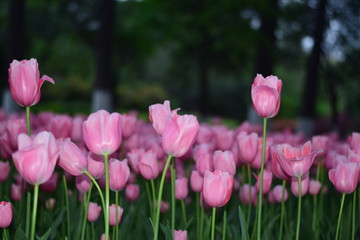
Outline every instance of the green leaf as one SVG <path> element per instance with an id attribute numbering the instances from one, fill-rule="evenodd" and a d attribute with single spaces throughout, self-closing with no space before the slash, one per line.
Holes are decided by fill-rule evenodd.
<path id="1" fill-rule="evenodd" d="M 160 224 L 160 226 L 165 236 L 165 240 L 173 240 L 173 234 L 168 220 L 166 224 L 167 225 Z"/>
<path id="2" fill-rule="evenodd" d="M 64 207 L 61 212 L 60 212 L 58 216 L 51 227 L 50 228 L 51 230 L 50 235 L 50 239 L 55 239 L 56 234 L 57 230 L 57 229 L 59 226 L 64 220 L 64 215 L 66 211 L 66 210 Z"/>
<path id="3" fill-rule="evenodd" d="M 51 230 L 51 228 L 49 228 L 47 232 L 40 238 L 37 239 L 39 240 L 47 240 L 49 238 Z"/>
<path id="4" fill-rule="evenodd" d="M 21 227 L 22 227 L 21 224 L 20 224 L 17 229 L 16 231 L 14 240 L 26 240 L 27 238 L 27 237 Z"/>
<path id="5" fill-rule="evenodd" d="M 248 240 L 250 239 L 249 234 L 247 231 L 247 227 L 246 223 L 245 218 L 242 211 L 240 204 L 239 206 L 239 216 L 241 232 L 241 239 L 244 240 Z"/>

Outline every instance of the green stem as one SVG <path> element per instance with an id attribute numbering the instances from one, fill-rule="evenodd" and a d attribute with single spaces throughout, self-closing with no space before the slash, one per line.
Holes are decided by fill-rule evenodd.
<path id="1" fill-rule="evenodd" d="M 116 219 L 115 234 L 115 239 L 117 240 L 118 238 L 118 207 L 119 199 L 118 201 L 119 195 L 118 197 L 119 193 L 118 191 L 115 192 L 115 196 L 116 212 Z"/>
<path id="2" fill-rule="evenodd" d="M 337 223 L 336 234 L 335 240 L 340 239 L 338 238 L 339 236 L 339 231 L 340 227 L 341 219 L 343 208 L 345 197 L 346 194 L 344 192 L 342 195 L 340 209 Z"/>
<path id="3" fill-rule="evenodd" d="M 35 232 L 36 220 L 37 206 L 38 200 L 39 184 L 35 184 L 34 187 L 34 193 L 33 210 L 32 218 L 31 231 L 31 236 L 30 240 L 34 240 L 35 238 Z"/>
<path id="4" fill-rule="evenodd" d="M 26 235 L 29 240 L 30 238 L 30 218 L 31 202 L 31 194 L 29 191 L 27 194 L 27 201 L 26 218 Z"/>
<path id="5" fill-rule="evenodd" d="M 263 176 L 265 159 L 266 149 L 266 134 L 267 122 L 267 118 L 264 118 L 263 121 L 263 132 L 262 151 L 262 156 L 260 172 L 260 182 L 258 198 L 257 208 L 258 208 L 257 227 L 257 239 L 260 240 L 261 238 L 261 224 L 262 206 L 262 202 L 263 192 L 262 194 L 263 188 Z"/>
<path id="6" fill-rule="evenodd" d="M 194 193 L 196 194 L 196 199 L 195 203 L 196 207 L 196 219 L 197 221 L 196 220 L 197 234 L 197 239 L 201 240 L 200 239 L 200 213 L 199 194 L 198 192 Z"/>
<path id="7" fill-rule="evenodd" d="M 355 190 L 354 194 L 353 192 L 353 197 L 352 212 L 352 240 L 356 239 L 355 238 L 355 234 L 356 228 L 355 230 L 356 222 L 355 216 L 356 204 L 356 198 L 357 190 Z"/>
<path id="8" fill-rule="evenodd" d="M 146 180 L 145 182 L 145 186 L 148 200 L 149 208 L 150 215 L 153 220 L 154 220 L 154 204 L 155 204 L 153 200 L 152 195 L 150 191 L 150 187 L 148 182 Z"/>
<path id="9" fill-rule="evenodd" d="M 226 240 L 226 235 L 227 219 L 227 211 L 225 208 L 223 215 L 223 227 L 222 236 L 222 240 Z"/>
<path id="10" fill-rule="evenodd" d="M 103 157 L 104 157 L 105 169 L 105 181 L 105 210 L 104 211 L 106 216 L 105 221 L 105 240 L 109 240 L 109 203 L 110 199 L 109 182 L 109 161 L 108 154 L 104 154 Z"/>
<path id="11" fill-rule="evenodd" d="M 92 232 L 92 234 L 93 240 L 95 239 L 95 235 L 94 226 L 94 222 L 91 222 Z"/>
<path id="12" fill-rule="evenodd" d="M 156 212 L 155 205 L 156 199 L 156 195 L 155 190 L 156 192 L 154 181 L 152 178 L 150 181 L 151 184 L 152 198 L 153 205 L 152 206 L 153 211 L 152 212 L 152 218 L 154 221 Z"/>
<path id="13" fill-rule="evenodd" d="M 302 192 L 302 178 L 300 177 L 298 177 L 298 195 L 299 193 L 298 200 L 298 210 L 297 221 L 296 236 L 296 240 L 300 239 L 299 238 L 300 229 L 301 213 L 301 208 Z"/>
<path id="14" fill-rule="evenodd" d="M 184 200 L 180 200 L 181 204 L 182 211 L 183 225 L 183 229 L 185 229 L 187 224 L 186 209 L 185 205 Z"/>
<path id="15" fill-rule="evenodd" d="M 211 233 L 211 240 L 214 240 L 215 238 L 215 225 L 216 211 L 216 207 L 213 207 L 212 210 L 212 218 Z"/>
<path id="16" fill-rule="evenodd" d="M 84 214 L 82 230 L 81 239 L 83 240 L 85 236 L 86 225 L 87 223 L 88 209 L 91 196 L 91 193 L 93 184 L 91 182 L 90 187 L 88 193 L 85 193 L 84 196 L 83 200 L 84 202 Z"/>
<path id="17" fill-rule="evenodd" d="M 171 170 L 171 223 L 172 235 L 174 234 L 175 226 L 175 212 L 176 208 L 175 195 L 175 187 L 176 171 L 174 166 L 175 164 L 175 160 L 173 159 L 170 166 Z"/>
<path id="18" fill-rule="evenodd" d="M 252 205 L 252 195 L 251 191 L 252 189 L 251 172 L 251 165 L 249 164 L 247 164 L 247 171 L 249 187 L 249 198 L 250 202 L 248 206 L 248 210 L 247 223 L 247 228 L 249 228 L 251 215 Z"/>
<path id="19" fill-rule="evenodd" d="M 157 201 L 157 205 L 155 219 L 154 239 L 155 240 L 159 239 L 158 238 L 158 233 L 160 214 L 161 203 L 162 197 L 163 189 L 166 173 L 168 169 L 169 165 L 171 161 L 172 155 L 168 155 L 168 157 L 163 171 L 160 183 L 158 197 Z"/>
<path id="20" fill-rule="evenodd" d="M 203 231 L 204 215 L 204 207 L 205 206 L 201 205 L 200 220 L 200 240 L 203 240 Z"/>
<path id="21" fill-rule="evenodd" d="M 279 235 L 279 240 L 283 239 L 282 238 L 283 230 L 284 220 L 285 204 L 285 200 L 284 198 L 285 194 L 285 190 L 286 180 L 282 180 L 282 193 L 281 210 L 280 222 Z"/>
<path id="22" fill-rule="evenodd" d="M 31 136 L 31 132 L 30 119 L 30 106 L 29 106 L 27 107 L 26 108 L 26 120 L 27 132 L 28 136 Z"/>
<path id="23" fill-rule="evenodd" d="M 10 240 L 8 230 L 7 232 L 7 228 L 4 228 L 3 231 L 3 239 L 6 240 Z"/>
<path id="24" fill-rule="evenodd" d="M 66 212 L 67 218 L 67 239 L 70 240 L 70 211 L 69 204 L 68 191 L 66 179 L 65 175 L 63 175 L 63 180 L 65 195 Z"/>

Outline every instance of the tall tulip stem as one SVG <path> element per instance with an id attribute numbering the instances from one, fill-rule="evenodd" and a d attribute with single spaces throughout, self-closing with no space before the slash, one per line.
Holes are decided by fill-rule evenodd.
<path id="1" fill-rule="evenodd" d="M 283 230 L 284 221 L 285 209 L 285 190 L 286 180 L 282 180 L 282 191 L 281 208 L 280 222 L 279 235 L 279 240 L 283 239 L 282 238 Z"/>
<path id="2" fill-rule="evenodd" d="M 356 200 L 357 190 L 355 190 L 354 194 L 353 192 L 352 207 L 352 238 L 350 239 L 354 240 L 355 239 L 356 223 L 355 215 L 356 205 Z"/>
<path id="3" fill-rule="evenodd" d="M 34 187 L 34 193 L 33 210 L 32 218 L 31 229 L 31 236 L 30 240 L 34 240 L 35 238 L 35 234 L 36 218 L 37 210 L 38 196 L 39 188 L 39 184 L 35 184 Z"/>
<path id="4" fill-rule="evenodd" d="M 174 158 L 171 162 L 170 169 L 171 167 L 171 224 L 172 234 L 174 234 L 175 226 L 175 212 L 176 208 L 175 195 L 175 184 L 176 174 L 175 165 L 175 161 Z"/>
<path id="5" fill-rule="evenodd" d="M 108 154 L 104 154 L 103 157 L 104 157 L 105 169 L 105 181 L 105 207 L 104 212 L 106 217 L 105 220 L 105 239 L 108 240 L 109 240 L 109 209 L 110 193 L 109 188 L 110 190 L 109 183 L 109 158 Z"/>
<path id="6" fill-rule="evenodd" d="M 70 212 L 69 203 L 68 192 L 66 178 L 64 174 L 63 176 L 64 192 L 66 208 L 67 222 L 67 239 L 69 240 L 71 239 L 70 232 Z"/>
<path id="7" fill-rule="evenodd" d="M 211 240 L 214 240 L 215 238 L 215 225 L 216 211 L 216 207 L 213 207 L 212 210 L 212 217 L 211 222 L 212 220 L 211 231 Z"/>
<path id="8" fill-rule="evenodd" d="M 296 236 L 296 240 L 299 240 L 300 227 L 301 217 L 301 208 L 302 192 L 302 178 L 300 177 L 298 177 L 298 195 L 299 193 L 298 200 L 298 210 L 297 221 Z"/>
<path id="9" fill-rule="evenodd" d="M 27 106 L 26 109 L 26 120 L 27 132 L 28 136 L 31 136 L 31 132 L 30 119 L 30 106 Z"/>
<path id="10" fill-rule="evenodd" d="M 346 194 L 344 192 L 342 195 L 340 208 L 339 213 L 338 219 L 337 223 L 336 234 L 335 240 L 338 240 L 339 238 L 339 233 L 341 220 L 342 214 L 344 203 L 345 198 Z"/>
<path id="11" fill-rule="evenodd" d="M 267 122 L 267 118 L 264 118 L 263 121 L 263 132 L 262 151 L 262 155 L 260 173 L 260 182 L 258 198 L 258 202 L 257 204 L 258 208 L 257 227 L 257 239 L 260 240 L 261 238 L 261 219 L 262 211 L 263 185 L 264 163 L 265 164 L 266 144 L 266 134 Z"/>

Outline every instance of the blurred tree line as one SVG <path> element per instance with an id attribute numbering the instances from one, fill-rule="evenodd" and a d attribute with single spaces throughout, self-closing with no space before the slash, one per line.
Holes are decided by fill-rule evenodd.
<path id="1" fill-rule="evenodd" d="M 41 74 L 52 76 L 56 82 L 56 87 L 44 87 L 43 96 L 47 98 L 44 108 L 70 112 L 89 111 L 93 88 L 102 89 L 112 94 L 115 108 L 121 110 L 136 109 L 145 112 L 150 104 L 168 99 L 172 100 L 174 106 L 198 112 L 203 116 L 219 115 L 240 120 L 246 120 L 250 99 L 250 87 L 256 73 L 277 75 L 283 82 L 282 102 L 279 117 L 313 119 L 323 117 L 328 125 L 320 124 L 329 128 L 340 125 L 350 120 L 358 124 L 360 110 L 357 106 L 360 101 L 360 88 L 357 71 L 359 60 L 360 1 L 354 0 L 257 0 L 224 0 L 220 1 L 208 0 L 101 0 L 9 0 L 0 2 L 0 48 L 2 88 L 7 86 L 7 69 L 12 59 L 38 58 Z"/>

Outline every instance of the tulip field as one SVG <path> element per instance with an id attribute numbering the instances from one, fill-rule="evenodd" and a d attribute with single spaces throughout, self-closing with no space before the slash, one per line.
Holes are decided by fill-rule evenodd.
<path id="1" fill-rule="evenodd" d="M 254 125 L 244 122 L 235 127 L 226 126 L 221 120 L 200 123 L 196 116 L 183 113 L 182 109 L 172 109 L 169 100 L 151 105 L 148 109 L 138 109 L 149 113 L 149 119 L 138 118 L 136 111 L 112 114 L 103 109 L 88 115 L 70 115 L 51 112 L 32 113 L 32 106 L 41 104 L 41 87 L 56 88 L 56 81 L 47 75 L 40 77 L 37 59 L 15 61 L 10 64 L 8 79 L 11 93 L 16 103 L 25 108 L 22 113 L 12 115 L 0 110 L 0 220 L 1 236 L 3 240 L 83 239 L 173 239 L 177 240 L 234 239 L 248 240 L 253 239 L 359 239 L 360 193 L 357 189 L 360 166 L 360 133 L 354 132 L 344 139 L 334 132 L 307 138 L 301 133 L 295 133 L 288 130 L 274 132 L 267 130 L 268 120 L 275 118 L 280 109 L 282 82 L 278 77 L 257 75 L 249 88 L 254 109 L 263 120 L 263 125 Z M 55 85 L 48 85 L 45 80 Z"/>

